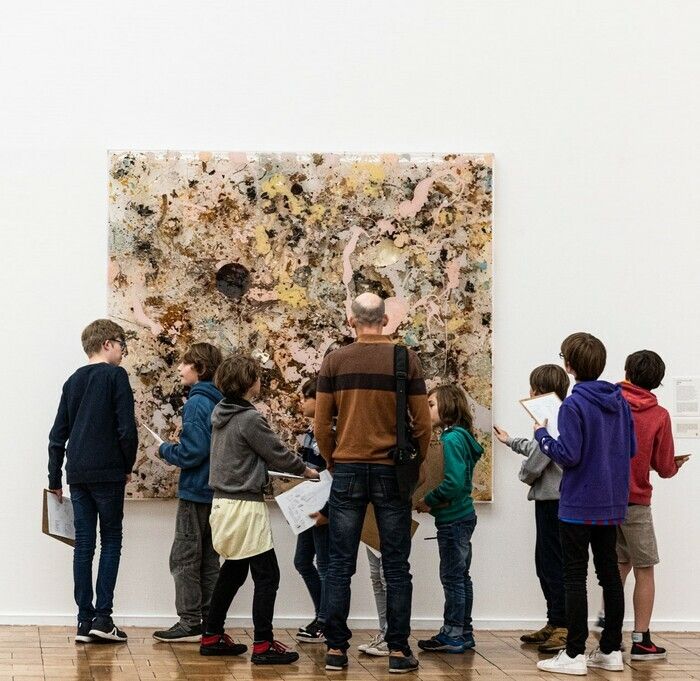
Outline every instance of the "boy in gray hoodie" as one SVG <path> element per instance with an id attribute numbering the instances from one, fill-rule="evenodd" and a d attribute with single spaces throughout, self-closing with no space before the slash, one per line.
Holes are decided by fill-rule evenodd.
<path id="1" fill-rule="evenodd" d="M 300 656 L 274 639 L 272 623 L 280 573 L 273 545 L 268 509 L 264 500 L 264 489 L 268 482 L 268 468 L 315 479 L 319 477 L 318 471 L 307 468 L 301 458 L 286 448 L 251 402 L 260 392 L 259 366 L 251 357 L 236 354 L 223 361 L 215 375 L 215 384 L 224 397 L 212 414 L 212 435 L 209 485 L 215 492 L 210 520 L 214 548 L 224 559 L 213 594 L 206 628 L 201 640 L 200 655 L 239 655 L 247 651 L 245 645 L 235 643 L 224 631 L 226 615 L 234 597 L 245 581 L 250 570 L 254 583 L 253 607 L 254 639 L 252 662 L 256 664 L 291 664 Z"/>
<path id="2" fill-rule="evenodd" d="M 530 486 L 527 499 L 535 501 L 536 531 L 536 551 L 535 556 L 536 570 L 547 605 L 547 624 L 541 629 L 522 636 L 521 640 L 526 643 L 539 644 L 538 651 L 549 653 L 565 649 L 567 637 L 565 610 L 565 596 L 562 551 L 559 535 L 559 488 L 562 477 L 562 469 L 541 451 L 535 439 L 511 438 L 507 432 L 498 426 L 493 427 L 498 440 L 526 458 L 521 467 L 519 479 Z M 555 392 L 563 402 L 566 397 L 570 381 L 564 369 L 556 365 L 549 364 L 536 367 L 530 375 L 530 397 Z"/>

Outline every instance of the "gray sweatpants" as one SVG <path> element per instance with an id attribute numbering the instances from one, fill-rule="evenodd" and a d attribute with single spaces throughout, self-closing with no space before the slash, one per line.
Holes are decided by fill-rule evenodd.
<path id="1" fill-rule="evenodd" d="M 387 604 L 386 581 L 384 575 L 381 556 L 377 556 L 373 551 L 367 548 L 367 554 L 370 570 L 370 578 L 372 583 L 380 630 L 383 636 L 387 630 Z"/>
<path id="2" fill-rule="evenodd" d="M 176 596 L 176 609 L 181 623 L 189 627 L 196 626 L 207 620 L 211 598 L 218 576 L 220 564 L 218 555 L 213 547 L 209 518 L 212 505 L 180 499 L 177 512 L 175 536 L 170 555 L 170 571 L 174 579 Z"/>

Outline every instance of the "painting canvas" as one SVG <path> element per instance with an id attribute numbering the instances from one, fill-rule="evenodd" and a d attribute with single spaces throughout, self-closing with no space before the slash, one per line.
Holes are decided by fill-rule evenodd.
<path id="1" fill-rule="evenodd" d="M 475 435 L 487 450 L 475 473 L 475 498 L 488 501 L 492 498 L 491 407 L 491 315 L 492 157 L 488 155 L 390 155 L 139 152 L 111 152 L 109 162 L 109 315 L 127 330 L 129 353 L 124 362 L 135 392 L 137 419 L 167 440 L 176 438 L 185 395 L 176 370 L 180 357 L 191 342 L 210 341 L 227 353 L 238 350 L 253 354 L 264 368 L 260 408 L 290 448 L 306 427 L 300 415 L 300 385 L 316 374 L 326 351 L 351 339 L 346 317 L 353 296 L 369 290 L 386 297 L 389 324 L 384 331 L 419 352 L 429 387 L 443 381 L 456 381 L 467 390 L 475 419 Z M 177 471 L 159 459 L 154 441 L 142 430 L 134 478 L 127 491 L 129 498 L 169 498 L 176 493 Z"/>

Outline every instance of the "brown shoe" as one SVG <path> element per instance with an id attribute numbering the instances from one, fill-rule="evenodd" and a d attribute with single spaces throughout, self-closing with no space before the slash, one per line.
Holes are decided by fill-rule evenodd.
<path id="1" fill-rule="evenodd" d="M 548 640 L 555 628 L 548 624 L 546 626 L 539 630 L 521 636 L 520 640 L 525 643 L 534 644 L 541 644 Z"/>
<path id="2" fill-rule="evenodd" d="M 568 630 L 565 628 L 554 628 L 549 638 L 544 642 L 538 646 L 538 650 L 543 653 L 554 653 L 566 649 Z"/>

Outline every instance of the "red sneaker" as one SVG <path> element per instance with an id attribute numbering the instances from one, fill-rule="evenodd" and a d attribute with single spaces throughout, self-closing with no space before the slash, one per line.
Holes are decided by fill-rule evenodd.
<path id="1" fill-rule="evenodd" d="M 206 635 L 202 635 L 200 647 L 200 655 L 207 656 L 235 656 L 243 654 L 247 651 L 247 646 L 235 643 L 231 637 L 226 634 L 222 634 Z"/>
<path id="2" fill-rule="evenodd" d="M 299 660 L 299 655 L 296 651 L 291 651 L 279 641 L 265 641 L 261 642 L 255 642 L 253 646 L 253 653 L 251 658 L 252 664 L 263 665 L 273 665 L 290 664 Z"/>

